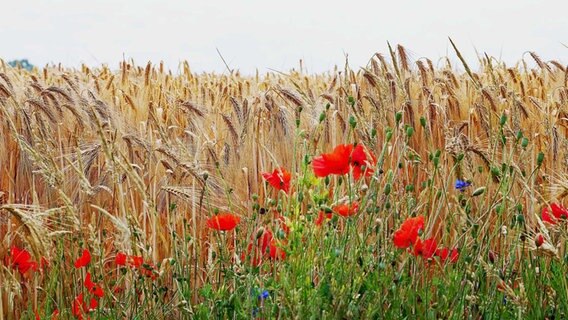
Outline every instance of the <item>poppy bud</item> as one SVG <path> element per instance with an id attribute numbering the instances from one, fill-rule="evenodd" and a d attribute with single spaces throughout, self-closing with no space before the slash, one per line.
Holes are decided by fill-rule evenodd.
<path id="1" fill-rule="evenodd" d="M 507 117 L 505 113 L 503 113 L 500 119 L 500 126 L 504 126 L 507 120 Z"/>
<path id="2" fill-rule="evenodd" d="M 348 99 L 349 104 L 352 106 L 355 104 L 355 100 L 353 96 L 349 96 Z"/>
<path id="3" fill-rule="evenodd" d="M 426 125 L 426 119 L 423 117 L 420 118 L 420 123 L 422 127 L 425 127 Z"/>
<path id="4" fill-rule="evenodd" d="M 544 242 L 544 236 L 542 234 L 538 233 L 535 237 L 535 244 L 537 248 L 541 247 Z"/>
<path id="5" fill-rule="evenodd" d="M 390 193 L 391 191 L 391 184 L 389 183 L 388 182 L 385 186 L 384 191 L 384 193 L 387 197 Z"/>
<path id="6" fill-rule="evenodd" d="M 351 128 L 354 129 L 356 127 L 357 123 L 357 122 L 354 116 L 350 116 L 349 119 L 349 123 Z"/>
<path id="7" fill-rule="evenodd" d="M 321 206 L 321 209 L 326 213 L 332 213 L 333 211 L 331 207 L 327 206 Z"/>
<path id="8" fill-rule="evenodd" d="M 489 260 L 492 264 L 495 263 L 495 261 L 497 257 L 497 256 L 491 249 L 488 254 L 488 255 Z"/>
<path id="9" fill-rule="evenodd" d="M 439 163 L 439 157 L 434 157 L 433 160 L 434 166 L 437 167 L 438 167 Z"/>
<path id="10" fill-rule="evenodd" d="M 527 149 L 525 148 L 527 147 L 529 142 L 528 138 L 524 137 L 523 139 L 522 137 L 521 145 L 523 149 Z"/>
<path id="11" fill-rule="evenodd" d="M 481 187 L 474 190 L 474 192 L 472 194 L 473 198 L 474 197 L 481 195 L 485 192 L 486 188 L 487 187 Z"/>
<path id="12" fill-rule="evenodd" d="M 498 167 L 492 167 L 491 170 L 491 174 L 496 177 L 499 177 L 500 175 L 500 171 Z"/>
<path id="13" fill-rule="evenodd" d="M 402 117 L 402 112 L 398 111 L 400 112 L 397 112 L 395 115 L 395 120 L 397 124 L 401 121 Z"/>
<path id="14" fill-rule="evenodd" d="M 537 157 L 537 166 L 541 166 L 544 160 L 544 154 L 543 152 L 539 152 L 538 156 Z"/>

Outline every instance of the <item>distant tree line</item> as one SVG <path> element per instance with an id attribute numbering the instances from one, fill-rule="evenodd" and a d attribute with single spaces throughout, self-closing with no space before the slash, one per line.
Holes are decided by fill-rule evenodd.
<path id="1" fill-rule="evenodd" d="M 22 59 L 20 60 L 13 60 L 7 63 L 10 65 L 10 66 L 15 68 L 19 66 L 20 67 L 29 71 L 32 71 L 34 67 L 28 60 L 29 59 Z"/>

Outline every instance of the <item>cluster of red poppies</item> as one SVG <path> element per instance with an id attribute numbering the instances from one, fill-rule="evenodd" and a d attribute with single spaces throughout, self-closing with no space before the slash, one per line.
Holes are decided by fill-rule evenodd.
<path id="1" fill-rule="evenodd" d="M 122 252 L 118 252 L 115 258 L 115 262 L 117 266 L 128 266 L 139 271 L 141 275 L 145 276 L 150 279 L 155 280 L 158 275 L 153 264 L 149 262 L 144 263 L 144 260 L 142 256 L 138 256 L 128 255 Z"/>
<path id="2" fill-rule="evenodd" d="M 406 219 L 398 230 L 396 230 L 393 236 L 394 245 L 398 248 L 405 249 L 409 249 L 413 247 L 412 253 L 416 256 L 420 256 L 426 259 L 430 259 L 435 256 L 439 257 L 442 262 L 448 260 L 453 263 L 457 262 L 459 255 L 458 248 L 449 249 L 451 248 L 438 248 L 437 241 L 433 238 L 422 240 L 419 235 L 420 231 L 424 228 L 424 216 L 418 216 Z"/>
<path id="3" fill-rule="evenodd" d="M 92 281 L 92 276 L 87 270 L 86 276 L 84 281 L 84 285 L 90 295 L 89 304 L 86 303 L 83 293 L 80 293 L 73 301 L 72 310 L 72 314 L 78 319 L 84 319 L 84 315 L 94 310 L 98 307 L 98 300 L 104 296 L 104 292 L 101 286 L 96 283 Z M 81 256 L 75 261 L 74 265 L 76 269 L 86 268 L 91 261 L 91 255 L 89 249 L 84 249 Z M 91 319 L 88 316 L 87 319 Z"/>
<path id="4" fill-rule="evenodd" d="M 316 177 L 326 177 L 330 175 L 344 175 L 351 172 L 356 180 L 370 175 L 374 172 L 372 168 L 376 162 L 375 156 L 362 145 L 344 144 L 336 147 L 332 153 L 322 154 L 314 158 L 312 162 L 313 171 Z M 286 253 L 279 244 L 286 242 L 275 239 L 271 230 L 262 226 L 257 233 L 252 236 L 246 251 L 241 256 L 241 260 L 247 260 L 247 256 L 252 265 L 259 266 L 265 259 L 280 260 L 285 259 Z M 288 194 L 291 189 L 291 173 L 283 167 L 279 167 L 270 172 L 262 173 L 262 177 L 266 180 L 269 185 Z M 231 231 L 240 223 L 240 217 L 232 213 L 224 212 L 215 215 L 206 220 L 206 224 L 209 228 L 221 231 Z M 354 216 L 359 210 L 359 203 L 355 200 L 333 206 L 332 211 L 344 217 Z M 325 220 L 332 218 L 332 213 L 320 211 L 314 223 L 318 226 L 322 225 Z M 280 224 L 280 228 L 287 234 L 289 229 L 283 216 L 276 214 L 274 220 Z"/>
<path id="5" fill-rule="evenodd" d="M 284 250 L 279 246 L 279 241 L 274 238 L 272 232 L 266 228 L 261 228 L 257 234 L 253 235 L 257 239 L 252 239 L 247 248 L 247 253 L 251 260 L 251 263 L 256 266 L 260 265 L 264 258 L 269 257 L 274 260 L 281 260 L 285 258 L 286 254 Z M 206 224 L 209 228 L 220 231 L 230 231 L 234 229 L 240 221 L 239 217 L 230 213 L 220 213 L 206 220 Z M 277 215 L 275 221 L 279 224 L 281 229 L 287 234 L 290 230 L 285 221 L 284 217 Z M 242 261 L 246 259 L 244 252 L 241 257 Z"/>
<path id="6" fill-rule="evenodd" d="M 552 225 L 556 225 L 560 219 L 568 219 L 568 209 L 567 209 L 561 205 L 556 203 L 551 203 L 550 207 L 546 206 L 542 209 L 541 218 L 543 221 L 548 223 Z"/>
<path id="7" fill-rule="evenodd" d="M 278 242 L 274 237 L 272 232 L 268 229 L 260 228 L 257 233 L 253 235 L 247 247 L 246 256 L 244 251 L 241 256 L 241 260 L 248 262 L 253 266 L 257 267 L 261 265 L 263 261 L 268 259 L 275 260 L 283 260 L 286 256 L 286 252 L 279 246 Z"/>
<path id="8" fill-rule="evenodd" d="M 326 177 L 330 175 L 345 175 L 351 173 L 355 180 L 372 175 L 376 164 L 376 157 L 361 144 L 344 144 L 336 146 L 332 153 L 325 153 L 313 158 L 312 163 L 313 171 L 316 177 Z M 421 256 L 426 259 L 430 259 L 435 256 L 439 257 L 443 262 L 447 260 L 456 262 L 459 255 L 457 249 L 443 248 L 438 248 L 436 240 L 432 238 L 422 240 L 419 235 L 420 231 L 424 228 L 424 216 L 420 216 L 407 219 L 394 234 L 393 239 L 395 247 L 409 250 L 416 256 Z M 281 247 L 287 240 L 275 238 L 270 228 L 261 226 L 252 236 L 246 250 L 241 256 L 241 260 L 254 266 L 260 266 L 265 260 L 284 260 L 287 252 Z M 98 300 L 104 296 L 104 291 L 101 286 L 92 281 L 92 276 L 90 272 L 86 272 L 84 285 L 90 298 L 88 305 L 82 292 L 73 300 L 72 314 L 79 319 L 98 307 Z M 128 267 L 138 270 L 140 274 L 152 279 L 156 279 L 157 273 L 154 266 L 150 263 L 145 263 L 142 256 L 128 255 L 120 251 L 115 258 L 115 265 L 123 267 Z M 333 206 L 326 211 L 320 210 L 314 222 L 318 226 L 331 219 L 333 212 L 348 219 L 359 212 L 359 202 L 355 200 L 350 200 Z M 37 262 L 33 261 L 29 252 L 12 246 L 10 253 L 10 265 L 22 274 L 26 274 L 30 270 L 37 271 L 39 267 Z M 274 188 L 287 194 L 291 192 L 291 181 L 292 175 L 283 167 L 279 167 L 270 172 L 262 173 L 262 177 Z M 208 228 L 220 231 L 230 231 L 236 228 L 242 219 L 238 215 L 227 212 L 214 215 L 205 221 Z M 568 210 L 555 204 L 551 204 L 552 216 L 547 208 L 543 209 L 543 220 L 550 223 L 554 224 L 557 219 L 568 216 Z M 91 254 L 86 248 L 73 265 L 78 269 L 87 267 L 91 260 Z M 274 211 L 274 221 L 286 236 L 291 230 L 282 215 Z M 41 265 L 47 264 L 46 260 L 42 258 Z"/>

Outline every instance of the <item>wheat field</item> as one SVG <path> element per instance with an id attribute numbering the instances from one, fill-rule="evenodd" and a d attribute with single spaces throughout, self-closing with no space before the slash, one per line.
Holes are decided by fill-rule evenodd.
<path id="1" fill-rule="evenodd" d="M 386 54 L 376 53 L 363 68 L 345 65 L 321 74 L 307 74 L 300 70 L 242 75 L 237 71 L 220 74 L 192 72 L 187 62 L 173 73 L 160 64 L 135 65 L 134 61 L 122 61 L 117 69 L 106 67 L 72 69 L 54 65 L 28 71 L 0 62 L 0 259 L 0 318 L 9 319 L 234 319 L 354 319 L 359 318 L 454 319 L 560 319 L 568 317 L 568 268 L 566 215 L 560 214 L 560 221 L 547 221 L 545 212 L 563 209 L 568 193 L 568 67 L 555 60 L 545 61 L 530 51 L 513 67 L 488 56 L 479 57 L 478 68 L 470 68 L 455 46 L 458 65 L 447 58 L 434 61 L 424 58 L 412 62 L 400 44 Z M 333 174 L 324 178 L 314 175 L 313 161 L 319 154 L 329 154 L 340 144 L 364 145 L 372 172 L 359 180 L 349 174 Z M 418 235 L 437 240 L 437 247 L 456 248 L 459 255 L 450 262 L 432 254 L 417 253 L 414 240 L 406 251 L 394 245 L 392 236 L 405 220 L 420 215 L 426 220 Z M 290 192 L 278 191 L 261 175 L 283 167 L 291 173 Z M 225 211 L 237 217 L 237 228 L 220 232 L 207 221 Z M 264 258 L 266 230 L 270 232 L 270 256 L 251 264 L 251 249 Z M 335 207 L 357 201 L 355 212 L 342 215 Z M 30 258 L 15 257 L 15 247 L 30 253 Z M 320 212 L 330 215 L 316 224 Z"/>

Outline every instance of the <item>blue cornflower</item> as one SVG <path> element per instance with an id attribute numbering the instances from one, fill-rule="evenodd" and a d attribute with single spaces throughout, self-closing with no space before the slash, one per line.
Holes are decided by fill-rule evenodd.
<path id="1" fill-rule="evenodd" d="M 261 300 L 264 300 L 268 298 L 269 297 L 269 293 L 268 290 L 263 290 L 261 294 L 257 297 Z"/>
<path id="2" fill-rule="evenodd" d="M 458 179 L 457 179 L 455 183 L 455 189 L 456 189 L 462 192 L 468 187 L 471 185 L 471 182 L 466 181 Z"/>

